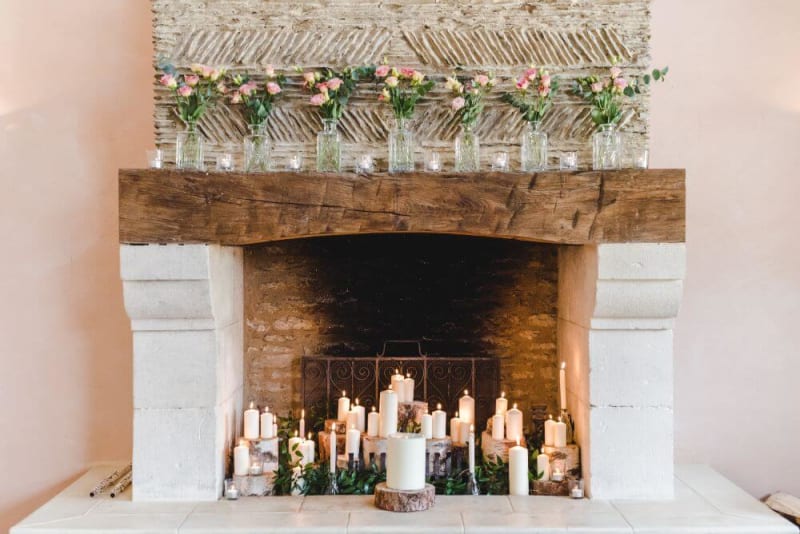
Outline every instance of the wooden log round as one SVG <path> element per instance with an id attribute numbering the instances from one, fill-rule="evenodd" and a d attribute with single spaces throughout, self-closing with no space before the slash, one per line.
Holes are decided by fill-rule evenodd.
<path id="1" fill-rule="evenodd" d="M 375 506 L 381 509 L 394 512 L 415 512 L 428 510 L 434 505 L 435 497 L 435 488 L 430 484 L 426 484 L 424 488 L 420 490 L 397 490 L 389 488 L 385 483 L 379 483 L 375 489 Z"/>

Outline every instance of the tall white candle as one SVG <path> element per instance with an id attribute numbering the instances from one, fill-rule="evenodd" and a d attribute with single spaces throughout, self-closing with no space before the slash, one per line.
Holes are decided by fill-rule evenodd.
<path id="1" fill-rule="evenodd" d="M 566 437 L 567 429 L 566 425 L 563 421 L 562 423 L 562 419 L 559 415 L 559 419 L 557 423 L 555 423 L 553 445 L 556 447 L 566 447 Z"/>
<path id="2" fill-rule="evenodd" d="M 354 457 L 358 459 L 360 448 L 361 432 L 353 425 L 347 430 L 346 437 L 346 446 L 345 450 L 346 454 L 353 453 Z"/>
<path id="3" fill-rule="evenodd" d="M 387 437 L 397 432 L 398 416 L 398 395 L 392 390 L 385 390 L 380 393 L 380 416 L 379 435 L 382 437 Z"/>
<path id="4" fill-rule="evenodd" d="M 503 390 L 500 397 L 496 399 L 496 408 L 495 412 L 504 416 L 508 409 L 508 400 L 505 396 L 505 392 Z"/>
<path id="5" fill-rule="evenodd" d="M 542 474 L 540 481 L 550 481 L 550 460 L 549 455 L 544 453 L 540 453 L 537 457 L 537 471 Z"/>
<path id="6" fill-rule="evenodd" d="M 472 427 L 472 424 L 462 419 L 460 423 L 459 436 L 460 442 L 466 444 L 468 440 L 470 432 L 470 428 Z"/>
<path id="7" fill-rule="evenodd" d="M 505 418 L 503 414 L 497 412 L 492 418 L 492 439 L 498 441 L 502 441 L 505 437 Z"/>
<path id="8" fill-rule="evenodd" d="M 305 430 L 305 411 L 303 408 L 301 411 L 301 416 L 299 422 L 299 432 L 300 436 L 304 436 L 306 435 Z"/>
<path id="9" fill-rule="evenodd" d="M 272 433 L 273 437 L 277 437 L 278 435 L 278 427 L 277 422 L 273 422 L 272 429 Z M 278 419 L 275 416 L 274 421 Z"/>
<path id="10" fill-rule="evenodd" d="M 437 404 L 437 409 L 433 412 L 432 416 L 433 424 L 433 429 L 432 433 L 434 439 L 442 439 L 446 437 L 446 414 L 441 408 L 441 404 Z"/>
<path id="11" fill-rule="evenodd" d="M 288 450 L 290 457 L 292 463 L 299 461 L 302 457 L 302 453 L 301 446 L 303 442 L 303 438 L 298 436 L 296 431 L 294 436 L 289 438 L 288 443 Z"/>
<path id="12" fill-rule="evenodd" d="M 404 381 L 405 377 L 400 373 L 399 369 L 395 369 L 395 374 L 391 378 L 391 388 L 396 394 L 398 403 L 405 402 L 405 392 Z M 381 407 L 380 412 L 384 411 Z"/>
<path id="13" fill-rule="evenodd" d="M 371 411 L 368 416 L 367 429 L 367 434 L 370 436 L 378 436 L 379 432 L 380 418 L 378 411 L 377 413 L 374 405 Z"/>
<path id="14" fill-rule="evenodd" d="M 567 410 L 567 402 L 566 381 L 565 374 L 566 362 L 562 362 L 559 372 L 560 397 L 561 409 L 563 411 Z"/>
<path id="15" fill-rule="evenodd" d="M 265 406 L 265 411 L 261 414 L 260 419 L 260 433 L 262 438 L 270 438 L 274 437 L 273 432 L 273 414 L 269 412 L 269 408 Z"/>
<path id="16" fill-rule="evenodd" d="M 453 443 L 460 442 L 460 428 L 461 420 L 459 417 L 459 413 L 455 411 L 454 417 L 450 419 L 450 436 Z"/>
<path id="17" fill-rule="evenodd" d="M 295 466 L 297 467 L 292 468 L 292 475 L 293 481 L 291 489 L 291 496 L 297 496 L 301 495 L 303 490 L 304 482 L 302 475 L 302 468 L 299 466 Z"/>
<path id="18" fill-rule="evenodd" d="M 386 484 L 390 489 L 399 490 L 419 490 L 425 487 L 425 456 L 426 442 L 422 434 L 410 433 L 396 433 L 388 438 L 386 461 Z"/>
<path id="19" fill-rule="evenodd" d="M 523 413 L 517 408 L 517 404 L 514 404 L 512 409 L 508 410 L 506 414 L 506 439 L 518 441 L 522 440 L 523 436 Z"/>
<path id="20" fill-rule="evenodd" d="M 259 438 L 259 431 L 260 415 L 258 410 L 255 406 L 254 402 L 251 401 L 248 409 L 244 411 L 244 431 L 243 429 L 244 438 L 250 440 L 255 440 Z"/>
<path id="21" fill-rule="evenodd" d="M 544 426 L 544 435 L 545 445 L 550 446 L 554 446 L 555 440 L 555 427 L 556 423 L 553 419 L 551 414 L 548 420 L 545 421 Z"/>
<path id="22" fill-rule="evenodd" d="M 433 435 L 433 419 L 431 414 L 422 414 L 421 427 L 421 432 L 426 439 L 432 439 Z"/>
<path id="23" fill-rule="evenodd" d="M 518 444 L 509 450 L 509 495 L 529 495 L 528 466 L 528 449 L 520 445 L 518 440 Z"/>
<path id="24" fill-rule="evenodd" d="M 460 419 L 469 423 L 475 424 L 475 399 L 468 395 L 468 390 L 465 390 L 463 396 L 459 400 L 459 409 Z M 467 438 L 464 435 L 464 440 Z"/>
<path id="25" fill-rule="evenodd" d="M 409 376 L 411 375 L 407 373 L 406 377 L 403 382 L 404 390 L 404 395 L 405 402 L 409 403 L 414 401 L 414 393 L 415 383 L 414 379 Z"/>
<path id="26" fill-rule="evenodd" d="M 243 476 L 248 475 L 250 464 L 250 451 L 248 442 L 244 440 L 240 440 L 239 445 L 234 448 L 234 474 L 238 476 Z"/>
<path id="27" fill-rule="evenodd" d="M 312 439 L 311 433 L 308 434 L 308 439 L 304 440 L 301 446 L 302 456 L 301 461 L 301 465 L 305 465 L 309 463 L 313 463 L 315 458 L 315 443 Z"/>
<path id="28" fill-rule="evenodd" d="M 357 427 L 357 420 L 358 414 L 353 408 L 347 412 L 345 421 L 347 426 L 345 428 L 349 429 L 352 427 Z M 352 407 L 355 408 L 355 406 Z"/>
<path id="29" fill-rule="evenodd" d="M 346 392 L 342 390 L 342 397 L 340 397 L 338 401 L 337 420 L 344 422 L 346 421 L 347 414 L 350 409 L 350 399 L 346 396 Z"/>
<path id="30" fill-rule="evenodd" d="M 475 442 L 474 425 L 470 424 L 468 442 L 469 470 L 470 474 L 475 472 Z"/>
<path id="31" fill-rule="evenodd" d="M 351 410 L 356 412 L 356 427 L 361 433 L 365 432 L 366 428 L 366 418 L 365 407 L 360 405 L 358 397 L 355 400 L 355 405 Z"/>
<path id="32" fill-rule="evenodd" d="M 336 448 L 337 441 L 336 432 L 336 425 L 335 423 L 331 425 L 331 431 L 329 435 L 329 450 L 330 454 L 329 463 L 329 473 L 335 473 L 336 471 L 337 451 Z"/>

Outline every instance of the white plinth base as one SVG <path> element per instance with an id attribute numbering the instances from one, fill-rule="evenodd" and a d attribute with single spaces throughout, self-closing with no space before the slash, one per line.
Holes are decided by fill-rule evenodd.
<path id="1" fill-rule="evenodd" d="M 246 532 L 252 534 L 272 532 L 312 533 L 329 532 L 354 533 L 381 532 L 388 528 L 393 532 L 438 533 L 490 532 L 497 533 L 531 532 L 632 533 L 644 532 L 655 533 L 754 534 L 799 533 L 797 528 L 707 466 L 675 466 L 675 501 L 623 501 L 573 500 L 564 497 L 436 496 L 436 506 L 429 511 L 412 514 L 397 514 L 375 510 L 373 496 L 253 497 L 236 501 L 151 503 L 130 502 L 131 490 L 112 500 L 106 496 L 90 499 L 87 492 L 117 465 L 94 468 L 11 530 L 11 534 L 128 533 L 155 533 Z"/>

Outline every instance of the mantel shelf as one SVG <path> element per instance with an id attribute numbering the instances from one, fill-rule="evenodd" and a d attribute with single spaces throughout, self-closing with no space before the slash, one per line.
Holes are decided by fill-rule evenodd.
<path id="1" fill-rule="evenodd" d="M 280 172 L 256 174 L 145 169 L 124 169 L 119 171 L 120 242 L 125 243 L 215 243 L 240 246 L 279 240 L 319 236 L 388 233 L 425 233 L 456 234 L 564 244 L 643 242 L 683 242 L 685 238 L 685 170 L 626 170 L 612 171 L 516 173 L 414 173 L 357 175 L 350 173 Z"/>

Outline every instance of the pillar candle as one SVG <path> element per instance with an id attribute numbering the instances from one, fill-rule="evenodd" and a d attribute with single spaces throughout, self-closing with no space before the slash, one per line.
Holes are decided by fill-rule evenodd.
<path id="1" fill-rule="evenodd" d="M 356 428 L 362 433 L 366 431 L 366 418 L 365 407 L 359 404 L 359 400 L 357 397 L 355 400 L 355 405 L 352 409 L 352 411 L 355 411 L 357 415 L 356 418 Z"/>
<path id="2" fill-rule="evenodd" d="M 544 433 L 545 445 L 550 446 L 554 446 L 555 440 L 555 428 L 556 422 L 552 419 L 552 415 L 550 415 L 548 420 L 545 421 L 544 426 Z"/>
<path id="3" fill-rule="evenodd" d="M 421 432 L 427 440 L 433 438 L 433 424 L 432 415 L 427 413 L 422 415 L 421 426 Z"/>
<path id="4" fill-rule="evenodd" d="M 459 409 L 460 419 L 469 423 L 474 424 L 475 410 L 475 402 L 474 398 L 470 397 L 467 390 L 465 390 L 464 395 L 459 400 Z M 463 439 L 467 439 L 465 435 Z"/>
<path id="5" fill-rule="evenodd" d="M 404 376 L 400 374 L 399 369 L 395 369 L 395 373 L 391 378 L 391 388 L 396 394 L 398 403 L 405 402 Z M 382 407 L 379 411 L 383 412 Z"/>
<path id="6" fill-rule="evenodd" d="M 505 437 L 505 418 L 503 414 L 497 412 L 492 418 L 492 439 L 498 441 L 502 441 Z"/>
<path id="7" fill-rule="evenodd" d="M 529 495 L 528 466 L 528 449 L 519 445 L 519 439 L 516 445 L 509 450 L 509 495 Z"/>
<path id="8" fill-rule="evenodd" d="M 265 411 L 261 414 L 260 418 L 260 422 L 261 438 L 270 438 L 274 437 L 273 432 L 273 414 L 269 412 L 269 408 L 265 406 Z"/>
<path id="9" fill-rule="evenodd" d="M 475 444 L 474 425 L 471 424 L 469 430 L 468 445 L 469 467 L 469 471 L 471 474 L 475 472 Z"/>
<path id="10" fill-rule="evenodd" d="M 297 496 L 301 495 L 303 490 L 304 482 L 302 475 L 302 470 L 300 466 L 297 466 L 292 469 L 292 476 L 293 482 L 291 488 L 291 496 Z"/>
<path id="11" fill-rule="evenodd" d="M 303 408 L 301 411 L 301 416 L 299 422 L 299 432 L 300 436 L 304 436 L 306 435 L 305 430 L 305 411 Z"/>
<path id="12" fill-rule="evenodd" d="M 288 451 L 290 455 L 290 461 L 293 463 L 301 460 L 302 454 L 301 446 L 304 440 L 304 439 L 298 436 L 296 431 L 294 436 L 289 438 L 288 443 Z"/>
<path id="13" fill-rule="evenodd" d="M 460 426 L 461 420 L 459 416 L 458 412 L 455 412 L 454 417 L 450 421 L 450 436 L 453 443 L 460 442 Z"/>
<path id="14" fill-rule="evenodd" d="M 315 442 L 311 438 L 311 433 L 308 434 L 308 439 L 304 440 L 301 446 L 302 456 L 300 463 L 301 465 L 305 465 L 309 463 L 313 463 L 315 458 Z"/>
<path id="15" fill-rule="evenodd" d="M 446 437 L 446 414 L 441 408 L 441 404 L 437 404 L 437 410 L 433 411 L 432 418 L 433 427 L 432 434 L 434 439 L 442 439 Z"/>
<path id="16" fill-rule="evenodd" d="M 370 436 L 378 436 L 379 430 L 380 421 L 378 412 L 376 412 L 374 405 L 371 412 L 369 413 L 367 425 L 367 434 Z"/>
<path id="17" fill-rule="evenodd" d="M 567 408 L 566 380 L 565 375 L 566 362 L 562 362 L 559 372 L 560 398 L 561 410 L 566 412 Z"/>
<path id="18" fill-rule="evenodd" d="M 331 425 L 331 431 L 329 434 L 329 450 L 330 454 L 329 463 L 329 473 L 336 473 L 336 466 L 337 456 L 336 445 L 337 441 L 336 434 L 336 425 L 335 423 Z"/>
<path id="19" fill-rule="evenodd" d="M 398 416 L 398 396 L 392 389 L 382 391 L 380 395 L 380 413 L 379 436 L 386 437 L 397 432 Z"/>
<path id="20" fill-rule="evenodd" d="M 506 416 L 506 439 L 511 440 L 520 441 L 523 437 L 523 413 L 517 408 L 517 404 L 514 404 L 513 408 L 507 411 Z"/>
<path id="21" fill-rule="evenodd" d="M 388 438 L 386 461 L 386 484 L 390 489 L 399 490 L 419 490 L 425 487 L 425 458 L 426 442 L 422 434 L 410 433 L 396 433 Z"/>
<path id="22" fill-rule="evenodd" d="M 239 445 L 234 448 L 234 474 L 238 476 L 243 476 L 248 475 L 250 464 L 250 451 L 248 442 L 244 440 L 240 440 Z"/>
<path id="23" fill-rule="evenodd" d="M 566 434 L 567 428 L 561 417 L 559 417 L 559 421 L 555 423 L 554 429 L 553 444 L 556 447 L 566 447 Z"/>
<path id="24" fill-rule="evenodd" d="M 542 452 L 537 457 L 537 471 L 542 474 L 540 481 L 549 481 L 550 477 L 550 459 L 548 455 Z"/>
<path id="25" fill-rule="evenodd" d="M 346 446 L 345 451 L 348 456 L 352 452 L 354 456 L 357 459 L 359 455 L 360 448 L 361 432 L 353 425 L 347 430 L 346 437 Z"/>
<path id="26" fill-rule="evenodd" d="M 342 397 L 340 397 L 338 401 L 337 420 L 344 422 L 346 421 L 347 413 L 350 409 L 350 399 L 346 396 L 346 392 L 342 390 Z"/>
<path id="27" fill-rule="evenodd" d="M 403 382 L 404 392 L 404 402 L 410 403 L 414 401 L 414 393 L 415 383 L 414 379 L 410 377 L 410 374 L 407 374 Z"/>
<path id="28" fill-rule="evenodd" d="M 259 438 L 259 431 L 260 415 L 258 409 L 256 409 L 254 402 L 251 401 L 248 409 L 244 411 L 244 438 L 250 440 L 255 440 Z"/>
<path id="29" fill-rule="evenodd" d="M 465 421 L 461 419 L 459 431 L 459 437 L 461 443 L 467 443 L 472 425 L 470 422 Z"/>
<path id="30" fill-rule="evenodd" d="M 345 420 L 346 426 L 345 428 L 349 429 L 352 427 L 357 427 L 357 420 L 358 414 L 353 408 L 347 412 Z M 355 408 L 355 406 L 352 407 Z"/>
<path id="31" fill-rule="evenodd" d="M 503 390 L 500 397 L 496 399 L 496 413 L 505 416 L 508 408 L 508 400 L 505 396 L 505 392 Z"/>

